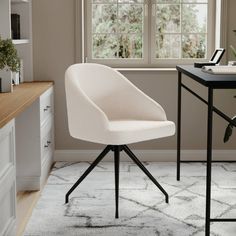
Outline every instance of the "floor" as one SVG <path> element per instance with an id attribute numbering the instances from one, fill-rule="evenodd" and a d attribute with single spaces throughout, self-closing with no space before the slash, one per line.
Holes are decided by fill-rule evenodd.
<path id="1" fill-rule="evenodd" d="M 35 208 L 24 233 L 25 236 L 36 236 L 44 235 L 51 236 L 55 235 L 64 236 L 76 235 L 85 236 L 101 235 L 106 236 L 144 235 L 153 236 L 204 236 L 205 200 L 205 164 L 201 163 L 186 163 L 182 164 L 181 175 L 181 182 L 176 181 L 176 163 L 145 163 L 146 166 L 158 181 L 159 181 L 169 194 L 170 198 L 170 203 L 166 204 L 163 196 L 153 183 L 141 172 L 139 168 L 132 163 L 128 163 L 122 162 L 120 168 L 120 219 L 114 219 L 114 168 L 113 163 L 103 162 L 87 177 L 71 196 L 69 204 L 64 204 L 64 198 L 65 194 L 90 163 L 74 163 L 58 162 L 55 165 L 39 200 Z M 236 163 L 216 163 L 213 165 L 212 198 L 212 217 L 232 217 L 236 218 Z M 213 223 L 211 226 L 211 235 L 216 236 L 236 236 L 236 223 Z"/>
<path id="2" fill-rule="evenodd" d="M 19 236 L 23 235 L 23 233 L 32 213 L 33 209 L 35 206 L 40 196 L 40 191 L 25 191 L 23 192 L 18 192 L 17 195 L 17 222 L 16 235 Z"/>

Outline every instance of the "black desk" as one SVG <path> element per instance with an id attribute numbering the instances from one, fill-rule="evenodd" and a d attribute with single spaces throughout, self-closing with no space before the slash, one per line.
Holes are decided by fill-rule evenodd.
<path id="1" fill-rule="evenodd" d="M 206 184 L 206 205 L 205 228 L 205 236 L 210 236 L 210 222 L 236 222 L 236 219 L 213 219 L 210 217 L 211 209 L 211 179 L 212 157 L 212 140 L 213 118 L 213 112 L 214 112 L 221 117 L 236 127 L 236 122 L 233 122 L 230 117 L 229 117 L 222 112 L 213 105 L 213 93 L 214 89 L 229 89 L 236 88 L 236 75 L 215 75 L 206 73 L 201 71 L 201 69 L 192 67 L 194 66 L 185 65 L 183 66 L 177 66 L 178 76 L 178 109 L 177 132 L 177 180 L 180 180 L 180 166 L 181 160 L 180 156 L 181 152 L 181 92 L 183 87 L 185 89 L 199 99 L 208 106 L 208 111 L 207 134 L 207 161 Z M 182 74 L 189 76 L 187 77 L 196 81 L 204 86 L 208 88 L 208 99 L 207 101 L 201 97 L 199 95 L 182 83 Z"/>

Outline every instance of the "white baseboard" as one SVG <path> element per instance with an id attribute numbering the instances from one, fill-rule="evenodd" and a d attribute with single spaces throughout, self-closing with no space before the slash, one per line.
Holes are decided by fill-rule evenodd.
<path id="1" fill-rule="evenodd" d="M 82 161 L 93 161 L 100 154 L 102 150 L 55 150 L 54 161 L 67 161 L 71 162 Z M 134 153 L 140 160 L 145 161 L 170 162 L 176 161 L 176 150 L 133 150 Z M 181 160 L 206 160 L 206 150 L 181 150 Z M 213 150 L 213 160 L 236 160 L 236 150 Z M 123 151 L 121 154 L 121 161 L 131 161 Z M 109 152 L 107 156 L 103 159 L 106 161 L 113 161 L 112 152 Z"/>

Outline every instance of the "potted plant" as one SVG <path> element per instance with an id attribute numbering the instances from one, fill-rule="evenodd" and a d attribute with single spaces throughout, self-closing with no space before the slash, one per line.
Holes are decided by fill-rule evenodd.
<path id="1" fill-rule="evenodd" d="M 2 39 L 0 36 L 0 92 L 11 92 L 12 90 L 12 73 L 10 72 L 19 72 L 20 68 L 20 60 L 17 54 L 17 51 L 14 46 L 11 39 Z"/>
<path id="2" fill-rule="evenodd" d="M 232 45 L 230 45 L 230 47 L 233 57 L 236 59 L 236 50 L 234 46 Z M 232 60 L 233 61 L 229 61 L 228 64 L 228 65 L 235 66 L 236 64 L 236 60 Z M 233 31 L 236 36 L 236 30 L 233 30 Z"/>
<path id="3" fill-rule="evenodd" d="M 236 60 L 236 50 L 234 46 L 232 45 L 230 45 L 230 48 L 233 55 Z M 234 60 L 235 61 L 230 61 L 229 60 L 228 65 L 233 66 L 235 66 L 236 65 L 236 61 Z"/>

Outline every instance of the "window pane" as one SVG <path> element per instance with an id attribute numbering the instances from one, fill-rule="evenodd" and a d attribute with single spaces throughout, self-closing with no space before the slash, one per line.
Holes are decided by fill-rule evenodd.
<path id="1" fill-rule="evenodd" d="M 128 4 L 122 4 L 124 5 L 119 5 L 118 13 L 119 25 L 119 30 L 117 30 L 121 33 L 142 33 L 143 29 L 143 5 L 141 4 L 134 5 Z"/>
<path id="2" fill-rule="evenodd" d="M 182 57 L 185 58 L 206 58 L 206 34 L 188 34 L 190 35 L 185 34 L 182 38 Z"/>
<path id="3" fill-rule="evenodd" d="M 92 9 L 93 12 L 92 17 L 92 29 L 93 33 L 112 33 L 116 32 L 117 22 L 117 8 L 115 4 L 93 4 Z"/>
<path id="4" fill-rule="evenodd" d="M 109 58 L 116 58 L 117 52 L 117 38 L 115 35 L 109 34 L 97 34 L 93 35 L 93 44 L 92 57 L 95 58 L 104 58 L 102 59 Z"/>
<path id="5" fill-rule="evenodd" d="M 126 58 L 131 59 L 142 58 L 143 54 L 143 36 L 144 14 L 144 0 L 119 0 L 113 1 L 103 0 L 93 0 L 92 9 L 92 59 L 111 59 Z M 115 2 L 117 4 L 110 4 Z"/>
<path id="6" fill-rule="evenodd" d="M 142 58 L 142 53 L 143 55 L 142 48 L 143 48 L 142 35 L 138 35 L 132 34 L 130 35 L 126 34 L 124 35 L 120 35 L 119 40 L 119 44 L 118 57 L 121 58 Z"/>
<path id="7" fill-rule="evenodd" d="M 156 28 L 157 26 L 156 32 L 159 33 L 176 33 L 180 32 L 180 4 L 159 4 L 157 5 L 156 20 Z"/>
<path id="8" fill-rule="evenodd" d="M 207 27 L 208 7 L 208 0 L 156 0 L 156 58 L 167 58 L 171 59 L 178 58 L 206 58 Z"/>
<path id="9" fill-rule="evenodd" d="M 182 31 L 185 33 L 206 33 L 207 23 L 207 4 L 183 4 L 183 8 Z"/>
<path id="10" fill-rule="evenodd" d="M 181 37 L 179 33 L 179 35 L 169 34 L 166 34 L 162 35 L 157 35 L 156 38 L 156 58 L 180 58 L 181 52 Z"/>

